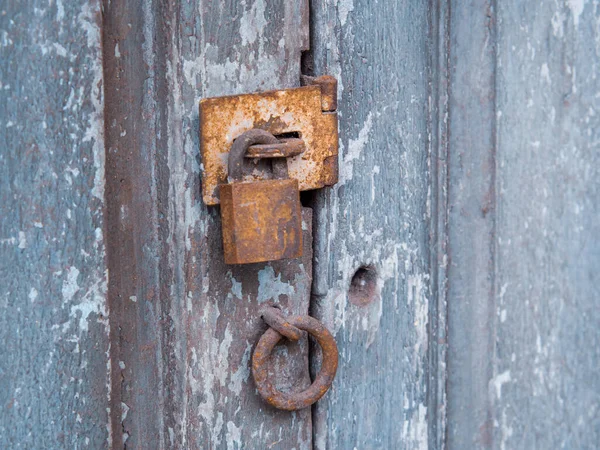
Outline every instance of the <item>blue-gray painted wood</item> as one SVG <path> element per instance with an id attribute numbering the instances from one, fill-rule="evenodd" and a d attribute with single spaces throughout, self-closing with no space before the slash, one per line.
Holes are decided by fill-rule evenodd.
<path id="1" fill-rule="evenodd" d="M 311 274 L 310 238 L 304 260 L 236 267 L 226 266 L 223 261 L 219 209 L 206 207 L 202 202 L 198 107 L 200 98 L 299 86 L 301 51 L 308 47 L 308 2 L 263 1 L 231 2 L 214 1 L 168 2 L 131 0 L 105 3 L 104 51 L 106 76 L 108 255 L 111 277 L 109 288 L 113 337 L 113 408 L 123 414 L 112 414 L 116 443 L 137 448 L 262 448 L 309 449 L 312 444 L 310 410 L 291 413 L 268 408 L 258 395 L 250 375 L 250 354 L 264 327 L 258 315 L 259 305 L 268 300 L 278 301 L 294 313 L 308 312 Z M 281 364 L 282 384 L 303 386 L 308 380 L 307 344 L 289 347 L 289 364 Z"/>
<path id="2" fill-rule="evenodd" d="M 435 447 L 444 432 L 436 425 L 443 424 L 443 378 L 439 379 L 438 350 L 438 318 L 444 318 L 443 299 L 439 302 L 436 290 L 437 262 L 430 248 L 436 246 L 436 215 L 431 206 L 437 203 L 437 194 L 432 189 L 438 150 L 434 148 L 438 109 L 432 96 L 430 80 L 437 56 L 437 10 L 424 2 L 320 1 L 312 1 L 311 43 L 315 74 L 330 73 L 339 79 L 340 179 L 336 187 L 318 192 L 315 204 L 315 269 L 313 289 L 313 312 L 333 330 L 340 350 L 340 367 L 332 391 L 316 406 L 314 430 L 316 449 L 359 448 L 382 449 Z M 361 266 L 368 266 L 377 272 L 371 303 L 353 302 L 348 293 L 353 275 Z"/>
<path id="3" fill-rule="evenodd" d="M 0 408 L 0 448 L 107 448 L 110 444 L 110 425 L 108 416 L 109 374 L 110 366 L 106 295 L 107 278 L 103 232 L 104 224 L 104 180 L 103 101 L 100 2 L 93 0 L 67 2 L 30 1 L 3 2 L 0 6 Z"/>
<path id="4" fill-rule="evenodd" d="M 296 312 L 305 311 L 310 267 L 284 263 L 239 270 L 222 265 L 218 211 L 201 205 L 197 104 L 201 97 L 297 86 L 301 51 L 308 47 L 306 3 L 254 1 L 228 3 L 199 0 L 174 4 L 154 1 L 105 2 L 103 40 L 100 31 L 100 5 L 92 1 L 42 3 L 32 0 L 0 6 L 0 348 L 0 448 L 147 447 L 278 448 L 595 448 L 600 439 L 600 311 L 599 307 L 600 224 L 598 82 L 600 1 L 502 3 L 489 0 L 432 3 L 312 0 L 310 71 L 334 74 L 340 82 L 340 184 L 314 196 L 315 272 L 311 310 L 333 330 L 340 349 L 340 369 L 332 389 L 313 410 L 293 415 L 261 409 L 248 372 L 248 354 L 260 325 L 256 312 L 258 302 L 276 298 Z M 348 295 L 352 275 L 363 264 L 376 272 L 371 303 Z M 304 356 L 286 372 L 283 382 L 307 381 Z"/>
<path id="5" fill-rule="evenodd" d="M 490 331 L 493 324 L 494 296 L 493 288 L 495 267 L 493 257 L 494 209 L 495 131 L 494 50 L 495 46 L 494 21 L 491 2 L 475 1 L 455 5 L 451 2 L 449 31 L 450 35 L 448 64 L 449 68 L 448 143 L 446 147 L 449 179 L 447 191 L 448 199 L 448 333 L 449 337 L 448 362 L 448 448 L 487 447 L 491 438 L 492 422 L 488 390 L 492 372 L 493 338 Z"/>
<path id="6" fill-rule="evenodd" d="M 449 75 L 448 184 L 448 306 L 449 310 L 448 397 L 448 448 L 597 448 L 600 438 L 600 275 L 600 183 L 598 64 L 600 54 L 599 1 L 561 2 L 451 2 Z"/>

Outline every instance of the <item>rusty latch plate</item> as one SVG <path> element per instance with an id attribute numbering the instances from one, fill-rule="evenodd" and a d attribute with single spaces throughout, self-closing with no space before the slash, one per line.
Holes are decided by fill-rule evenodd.
<path id="1" fill-rule="evenodd" d="M 304 141 L 305 149 L 301 154 L 288 159 L 289 177 L 298 180 L 300 191 L 316 189 L 335 184 L 338 177 L 337 159 L 338 149 L 338 128 L 336 111 L 323 111 L 334 103 L 328 94 L 322 94 L 319 84 L 292 89 L 203 99 L 200 103 L 200 140 L 203 169 L 202 189 L 204 202 L 208 205 L 219 204 L 219 185 L 227 182 L 227 167 L 228 153 L 235 138 L 253 128 L 263 129 L 277 136 L 298 136 Z M 243 181 L 254 180 L 251 175 Z"/>

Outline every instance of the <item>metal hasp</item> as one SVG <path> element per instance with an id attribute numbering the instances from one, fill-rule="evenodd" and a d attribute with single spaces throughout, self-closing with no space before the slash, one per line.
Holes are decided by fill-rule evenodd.
<path id="1" fill-rule="evenodd" d="M 335 184 L 338 178 L 337 156 L 338 152 L 337 91 L 337 80 L 331 76 L 311 77 L 303 76 L 301 81 L 308 86 L 296 88 L 258 93 L 210 98 L 200 100 L 200 142 L 203 167 L 202 178 L 203 201 L 208 205 L 220 204 L 220 186 L 227 182 L 228 170 L 228 154 L 236 138 L 250 129 L 262 129 L 277 137 L 280 142 L 269 148 L 253 146 L 248 149 L 247 158 L 280 156 L 286 156 L 290 179 L 297 180 L 300 191 L 316 189 Z M 243 173 L 243 181 L 251 181 L 261 177 L 258 173 Z"/>
<path id="2" fill-rule="evenodd" d="M 270 326 L 259 340 L 252 357 L 252 372 L 258 391 L 265 401 L 276 408 L 291 411 L 308 407 L 318 401 L 330 388 L 337 371 L 338 361 L 338 350 L 334 339 L 330 332 L 317 320 L 309 316 L 296 316 L 284 317 L 279 309 L 272 306 L 266 306 L 261 312 L 262 318 Z M 294 393 L 286 393 L 277 389 L 268 378 L 268 367 L 267 362 L 274 348 L 284 336 L 291 340 L 296 341 L 303 335 L 302 331 L 307 331 L 316 339 L 320 346 L 323 354 L 321 368 L 311 385 L 305 391 Z"/>
<path id="3" fill-rule="evenodd" d="M 231 148 L 228 164 L 228 183 L 220 186 L 221 200 L 221 210 L 224 256 L 226 264 L 244 264 L 302 257 L 302 230 L 301 207 L 297 180 L 289 179 L 286 159 L 282 157 L 272 159 L 272 174 L 263 172 L 262 177 L 272 178 L 242 182 L 245 164 L 245 156 L 249 148 L 254 144 L 265 145 L 275 145 L 279 140 L 265 130 L 253 129 L 238 135 Z"/>
<path id="4" fill-rule="evenodd" d="M 303 76 L 301 82 L 309 85 L 298 88 L 251 94 L 203 99 L 200 103 L 200 136 L 203 167 L 202 189 L 204 202 L 208 205 L 221 204 L 221 212 L 225 263 L 230 264 L 245 264 L 295 258 L 302 256 L 302 239 L 299 191 L 315 189 L 335 184 L 338 178 L 337 80 L 332 76 L 311 77 Z M 266 170 L 270 158 L 272 171 Z"/>

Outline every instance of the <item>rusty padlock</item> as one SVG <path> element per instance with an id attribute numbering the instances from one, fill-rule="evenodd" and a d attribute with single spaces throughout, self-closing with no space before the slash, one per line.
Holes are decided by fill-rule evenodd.
<path id="1" fill-rule="evenodd" d="M 243 165 L 246 152 L 251 145 L 260 144 L 274 144 L 278 142 L 277 138 L 264 130 L 252 129 L 236 138 L 229 153 L 228 168 L 228 183 L 220 185 L 220 198 L 225 264 L 244 264 L 302 257 L 302 231 L 300 198 L 297 180 L 288 178 L 287 163 L 285 158 L 272 159 L 273 179 L 264 179 L 253 181 L 243 181 Z"/>

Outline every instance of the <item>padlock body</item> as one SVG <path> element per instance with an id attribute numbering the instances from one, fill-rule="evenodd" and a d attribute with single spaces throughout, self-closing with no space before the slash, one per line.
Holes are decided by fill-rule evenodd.
<path id="1" fill-rule="evenodd" d="M 251 182 L 234 182 L 220 186 L 220 196 L 225 264 L 245 264 L 302 257 L 302 234 L 301 207 L 297 179 L 276 179 Z"/>

